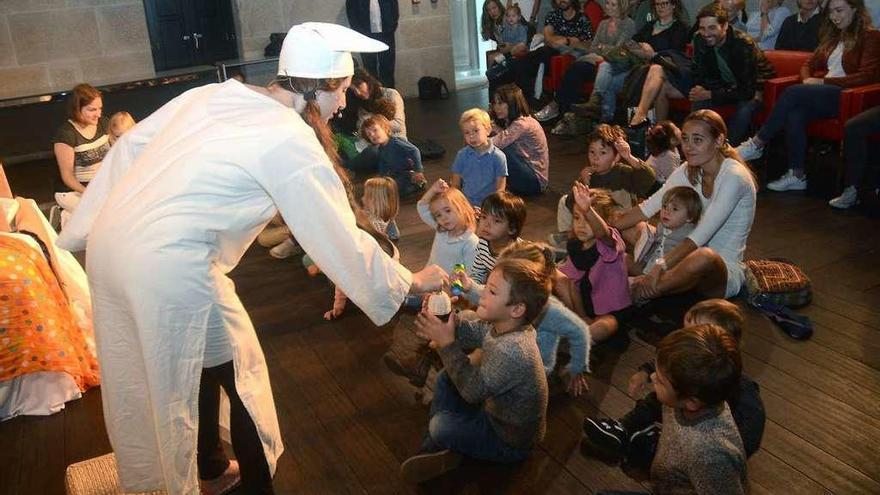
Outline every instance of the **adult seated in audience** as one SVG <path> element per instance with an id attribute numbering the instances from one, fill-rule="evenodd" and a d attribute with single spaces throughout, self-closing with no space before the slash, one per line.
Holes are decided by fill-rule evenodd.
<path id="1" fill-rule="evenodd" d="M 791 11 L 783 5 L 784 0 L 760 0 L 759 7 L 759 12 L 749 16 L 749 20 L 746 24 L 747 32 L 762 50 L 773 50 L 775 46 L 781 27 L 786 18 L 791 15 Z"/>
<path id="2" fill-rule="evenodd" d="M 579 58 L 565 73 L 555 100 L 536 113 L 535 117 L 540 121 L 547 121 L 567 112 L 572 104 L 577 102 L 582 93 L 584 83 L 595 78 L 597 70 L 597 66 L 610 57 L 613 51 L 619 50 L 623 43 L 631 39 L 635 32 L 635 23 L 625 15 L 628 8 L 628 0 L 605 0 L 604 11 L 607 16 L 599 25 L 587 53 Z M 561 125 L 566 121 L 560 121 Z"/>
<path id="3" fill-rule="evenodd" d="M 806 51 L 811 52 L 817 49 L 819 41 L 819 28 L 822 17 L 818 0 L 797 0 L 798 11 L 794 14 L 785 19 L 780 29 L 775 46 L 776 50 Z"/>
<path id="4" fill-rule="evenodd" d="M 746 4 L 745 0 L 718 0 L 718 4 L 726 10 L 728 15 L 728 23 L 733 28 L 743 32 L 747 32 L 747 28 L 746 26 L 749 18 L 745 8 Z"/>
<path id="5" fill-rule="evenodd" d="M 588 18 L 582 13 L 579 0 L 555 0 L 555 9 L 546 16 L 543 32 L 544 40 L 544 46 L 530 52 L 524 57 L 512 60 L 511 67 L 515 76 L 516 83 L 523 91 L 527 98 L 534 96 L 535 80 L 539 66 L 543 63 L 545 67 L 549 67 L 549 60 L 554 56 L 564 53 L 568 53 L 578 56 L 584 54 L 589 48 L 593 33 L 592 27 Z"/>
<path id="6" fill-rule="evenodd" d="M 505 9 L 500 0 L 485 0 L 482 7 L 481 24 L 481 36 L 484 41 L 494 41 L 499 44 L 501 38 L 500 34 L 503 26 Z"/>
<path id="7" fill-rule="evenodd" d="M 684 53 L 686 45 L 690 40 L 687 16 L 680 0 L 653 0 L 655 19 L 635 35 L 632 40 L 637 46 L 627 45 L 630 50 L 644 60 L 651 61 L 659 53 L 673 57 L 675 61 L 685 61 Z M 666 120 L 668 115 L 668 97 L 683 98 L 690 88 L 690 69 L 681 64 L 675 74 L 666 72 L 662 65 L 651 64 L 647 73 L 638 105 L 630 121 L 630 125 L 635 126 L 646 122 L 649 109 L 655 108 L 655 121 Z M 603 119 L 606 115 L 606 106 L 614 97 L 606 98 L 603 94 Z"/>
<path id="8" fill-rule="evenodd" d="M 56 189 L 55 200 L 68 215 L 75 210 L 88 183 L 93 179 L 110 147 L 108 132 L 108 119 L 102 116 L 103 104 L 101 93 L 89 84 L 79 84 L 73 88 L 67 99 L 67 119 L 58 129 L 53 140 L 53 147 L 62 182 Z"/>
<path id="9" fill-rule="evenodd" d="M 839 116 L 841 91 L 845 88 L 866 85 L 880 80 L 880 32 L 871 28 L 864 0 L 830 0 L 824 17 L 820 45 L 800 71 L 803 82 L 785 89 L 768 118 L 757 134 L 740 145 L 737 150 L 744 160 L 753 160 L 761 157 L 766 143 L 784 129 L 790 170 L 780 178 L 767 184 L 768 189 L 775 191 L 806 190 L 807 184 L 804 169 L 807 139 L 806 127 L 813 120 Z"/>
<path id="10" fill-rule="evenodd" d="M 858 189 L 865 178 L 866 168 L 868 157 L 868 140 L 871 135 L 880 133 L 880 107 L 874 107 L 847 121 L 845 128 L 844 150 L 846 165 L 846 173 L 844 181 L 845 188 L 841 195 L 829 201 L 830 206 L 841 209 L 847 209 L 857 204 L 859 200 Z M 874 194 L 875 202 L 880 194 L 880 180 L 878 180 L 878 168 L 876 160 L 869 181 L 869 194 Z"/>
<path id="11" fill-rule="evenodd" d="M 383 87 L 379 81 L 363 68 L 356 68 L 351 85 L 347 92 L 349 105 L 343 110 L 339 119 L 334 123 L 342 133 L 341 153 L 345 166 L 352 170 L 364 172 L 374 171 L 377 167 L 378 157 L 365 136 L 356 135 L 358 131 L 369 117 L 380 114 L 391 123 L 391 137 L 407 139 L 404 101 L 397 89 Z"/>
<path id="12" fill-rule="evenodd" d="M 493 144 L 504 152 L 507 158 L 508 175 L 507 180 L 507 189 L 520 197 L 533 196 L 542 193 L 548 185 L 549 169 L 549 153 L 546 136 L 542 127 L 530 114 L 529 106 L 520 88 L 512 83 L 498 88 L 494 95 L 492 111 L 492 136 Z"/>
<path id="13" fill-rule="evenodd" d="M 634 20 L 636 32 L 640 31 L 643 27 L 654 19 L 653 4 L 653 0 L 636 0 L 631 3 L 627 12 L 627 16 Z"/>
<path id="14" fill-rule="evenodd" d="M 640 205 L 622 213 L 612 224 L 619 229 L 627 229 L 654 216 L 661 210 L 662 198 L 668 189 L 678 186 L 692 187 L 699 194 L 703 207 L 703 214 L 697 226 L 689 236 L 662 258 L 658 259 L 653 269 L 647 274 L 637 277 L 632 286 L 633 296 L 641 300 L 695 290 L 708 298 L 731 298 L 739 293 L 745 280 L 743 258 L 754 217 L 756 198 L 756 184 L 751 172 L 727 141 L 726 127 L 722 118 L 715 111 L 703 109 L 693 112 L 686 118 L 682 130 L 682 146 L 687 162 L 675 170 L 661 188 Z"/>
<path id="15" fill-rule="evenodd" d="M 735 147 L 748 136 L 753 114 L 761 105 L 761 100 L 755 97 L 759 94 L 757 84 L 758 80 L 757 59 L 759 49 L 748 35 L 735 29 L 731 29 L 727 17 L 727 11 L 717 4 L 708 4 L 698 14 L 699 35 L 693 39 L 694 53 L 692 74 L 693 86 L 688 94 L 694 110 L 725 105 L 736 105 L 736 112 L 728 122 L 728 138 Z"/>

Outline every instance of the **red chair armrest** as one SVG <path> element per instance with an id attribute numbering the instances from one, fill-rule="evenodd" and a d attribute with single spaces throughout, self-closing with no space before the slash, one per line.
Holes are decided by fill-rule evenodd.
<path id="1" fill-rule="evenodd" d="M 768 115 L 772 110 L 784 89 L 795 84 L 800 83 L 800 76 L 787 76 L 770 79 L 765 82 L 764 92 L 763 96 L 764 100 L 764 108 Z"/>

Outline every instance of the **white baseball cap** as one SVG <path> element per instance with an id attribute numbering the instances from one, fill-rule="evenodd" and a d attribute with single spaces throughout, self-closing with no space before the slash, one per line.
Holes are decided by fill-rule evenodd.
<path id="1" fill-rule="evenodd" d="M 279 58 L 278 75 L 319 79 L 352 76 L 354 67 L 351 52 L 361 52 L 370 53 L 383 51 L 388 49 L 387 45 L 341 25 L 318 22 L 306 22 L 292 27 L 284 39 Z"/>

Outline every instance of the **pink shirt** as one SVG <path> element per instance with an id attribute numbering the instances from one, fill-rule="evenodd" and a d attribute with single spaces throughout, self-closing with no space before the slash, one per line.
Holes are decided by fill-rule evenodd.
<path id="1" fill-rule="evenodd" d="M 589 269 L 589 279 L 591 286 L 591 298 L 596 316 L 611 313 L 628 307 L 631 303 L 625 259 L 625 244 L 616 228 L 608 227 L 615 245 L 610 246 L 603 242 L 597 240 L 596 244 L 600 259 Z M 575 267 L 569 258 L 559 268 L 561 272 L 574 281 L 580 281 L 586 273 Z"/>
<path id="2" fill-rule="evenodd" d="M 539 122 L 530 116 L 522 116 L 511 123 L 507 128 L 501 129 L 498 125 L 493 123 L 493 144 L 501 149 L 514 145 L 516 152 L 524 157 L 535 171 L 543 188 L 547 186 L 549 175 L 549 154 L 546 136 Z"/>

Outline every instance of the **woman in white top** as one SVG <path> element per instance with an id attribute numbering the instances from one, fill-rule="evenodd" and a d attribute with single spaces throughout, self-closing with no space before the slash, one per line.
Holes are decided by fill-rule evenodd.
<path id="1" fill-rule="evenodd" d="M 650 272 L 637 278 L 631 289 L 637 298 L 644 299 L 695 290 L 710 298 L 732 297 L 739 293 L 744 280 L 743 256 L 754 217 L 756 198 L 756 187 L 753 176 L 727 141 L 727 132 L 723 119 L 712 110 L 700 110 L 688 115 L 682 129 L 682 146 L 687 162 L 675 170 L 661 188 L 640 205 L 623 213 L 613 224 L 619 229 L 626 229 L 650 218 L 660 211 L 662 198 L 668 189 L 678 186 L 688 186 L 697 191 L 703 204 L 703 215 L 693 232 L 677 246 L 657 262 Z"/>
<path id="2" fill-rule="evenodd" d="M 88 241 L 88 269 L 103 385 L 102 394 L 106 424 L 117 462 L 122 489 L 128 493 L 164 489 L 171 494 L 198 493 L 200 488 L 215 493 L 236 482 L 238 466 L 224 458 L 217 436 L 219 387 L 223 387 L 231 402 L 230 426 L 244 493 L 272 493 L 271 476 L 283 449 L 265 360 L 252 324 L 228 276 L 259 232 L 279 210 L 303 247 L 327 276 L 378 325 L 394 317 L 408 292 L 437 289 L 446 277 L 436 266 L 414 274 L 390 258 L 369 234 L 357 228 L 344 184 L 326 150 L 335 150 L 326 120 L 343 105 L 353 66 L 350 50 L 379 52 L 388 46 L 343 27 L 324 23 L 304 23 L 290 29 L 280 52 L 278 76 L 267 88 L 246 86 L 234 80 L 193 89 L 169 102 L 116 142 L 57 244 L 79 250 Z"/>

